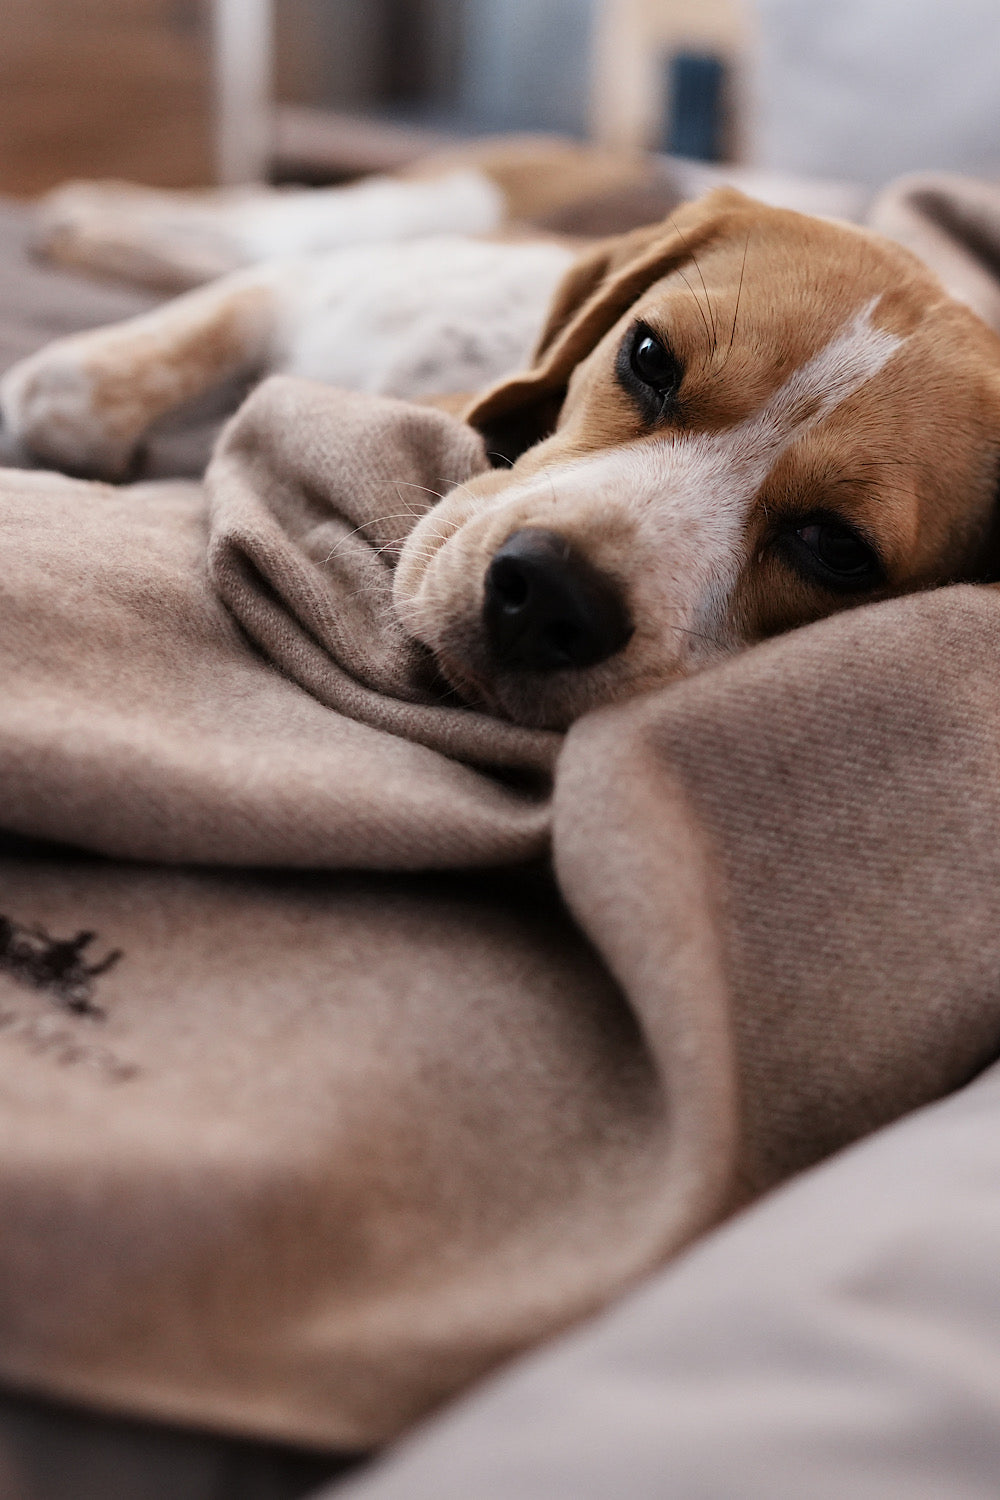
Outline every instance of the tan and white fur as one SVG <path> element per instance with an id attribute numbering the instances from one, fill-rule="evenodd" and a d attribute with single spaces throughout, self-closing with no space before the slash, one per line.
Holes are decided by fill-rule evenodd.
<path id="1" fill-rule="evenodd" d="M 666 223 L 603 243 L 580 256 L 553 242 L 502 244 L 449 237 L 251 268 L 125 325 L 63 341 L 15 367 L 0 387 L 5 422 L 32 452 L 61 466 L 113 476 L 123 473 L 151 420 L 234 371 L 281 369 L 416 398 L 501 379 L 467 410 L 503 464 L 443 498 L 406 542 L 396 573 L 396 605 L 408 629 L 434 652 L 444 673 L 465 698 L 521 722 L 562 728 L 591 706 L 667 683 L 770 635 L 856 603 L 956 579 L 983 577 L 991 566 L 1000 445 L 1000 341 L 907 252 L 863 230 L 768 208 L 727 189 L 687 207 Z M 512 536 L 555 535 L 615 596 L 630 628 L 601 659 L 564 668 L 506 660 L 487 624 L 490 566 Z M 679 380 L 668 404 L 655 413 L 630 372 L 638 329 L 659 340 L 676 364 Z M 847 546 L 872 561 L 848 582 L 823 561 Z M 534 364 L 512 374 L 535 341 Z"/>
<path id="2" fill-rule="evenodd" d="M 113 183 L 69 183 L 40 205 L 39 249 L 60 263 L 186 294 L 144 316 L 56 341 L 9 372 L 0 384 L 4 447 L 8 455 L 102 478 L 123 479 L 146 435 L 158 420 L 216 385 L 280 370 L 362 390 L 417 399 L 476 391 L 528 361 L 552 293 L 574 258 L 574 244 L 514 227 L 605 186 L 620 187 L 643 176 L 636 163 L 570 142 L 513 137 L 453 148 L 398 176 L 372 178 L 345 188 L 172 193 Z"/>
<path id="3" fill-rule="evenodd" d="M 231 274 L 124 323 L 63 338 L 16 365 L 0 382 L 0 401 L 7 441 L 16 454 L 79 474 L 115 480 L 125 477 L 150 429 L 162 418 L 221 383 L 282 371 L 353 389 L 413 399 L 474 391 L 523 365 L 529 358 L 552 294 L 573 259 L 573 251 L 553 242 L 500 243 L 456 235 L 437 235 L 395 243 L 368 245 L 265 262 Z"/>

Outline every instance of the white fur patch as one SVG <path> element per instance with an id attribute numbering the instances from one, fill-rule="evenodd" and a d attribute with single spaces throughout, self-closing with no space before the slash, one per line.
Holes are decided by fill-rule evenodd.
<path id="1" fill-rule="evenodd" d="M 363 244 L 385 244 L 439 233 L 477 235 L 496 231 L 506 219 L 506 203 L 500 188 L 482 172 L 462 169 L 436 178 L 405 180 L 377 176 L 348 187 L 276 193 L 235 198 L 226 209 L 226 226 L 247 263 L 326 251 Z"/>
<path id="2" fill-rule="evenodd" d="M 554 243 L 491 243 L 450 236 L 437 236 L 404 244 L 361 247 L 304 260 L 276 280 L 279 326 L 272 367 L 291 373 L 354 389 L 407 398 L 476 390 L 526 365 L 556 286 L 575 256 L 571 251 Z"/>

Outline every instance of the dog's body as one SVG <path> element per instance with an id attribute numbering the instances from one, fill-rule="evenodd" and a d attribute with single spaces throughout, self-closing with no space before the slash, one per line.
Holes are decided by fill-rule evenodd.
<path id="1" fill-rule="evenodd" d="M 0 388 L 6 425 L 35 454 L 59 466 L 119 477 L 152 421 L 224 377 L 276 368 L 415 399 L 500 382 L 473 403 L 467 416 L 508 464 L 445 496 L 407 541 L 396 575 L 396 607 L 463 696 L 523 722 L 561 727 L 592 705 L 654 687 L 756 640 L 851 604 L 959 578 L 981 577 L 990 565 L 1000 443 L 1000 341 L 905 251 L 864 231 L 762 206 L 723 190 L 658 226 L 597 245 L 582 255 L 554 241 L 499 243 L 451 236 L 250 267 L 128 324 L 62 341 L 14 368 Z M 465 203 L 482 216 L 488 199 L 465 184 Z"/>
<path id="2" fill-rule="evenodd" d="M 496 243 L 452 234 L 269 261 L 231 274 L 125 323 L 61 339 L 18 365 L 0 382 L 0 398 L 8 440 L 28 456 L 74 473 L 115 480 L 125 478 L 145 437 L 159 419 L 225 381 L 243 381 L 279 371 L 354 389 L 418 400 L 476 391 L 528 362 L 554 289 L 573 260 L 573 252 L 555 243 Z"/>

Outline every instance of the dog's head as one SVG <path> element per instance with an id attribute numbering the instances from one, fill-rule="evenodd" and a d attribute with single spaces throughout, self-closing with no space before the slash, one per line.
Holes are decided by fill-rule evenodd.
<path id="1" fill-rule="evenodd" d="M 1000 341 L 907 252 L 864 231 L 765 207 L 724 189 L 655 227 L 598 245 L 575 265 L 557 295 L 532 369 L 488 391 L 468 414 L 503 464 L 449 494 L 411 533 L 397 569 L 396 598 L 404 622 L 463 695 L 522 723 L 561 728 L 586 709 L 684 676 L 747 644 L 850 605 L 955 579 L 984 576 L 992 546 L 1000 448 Z"/>

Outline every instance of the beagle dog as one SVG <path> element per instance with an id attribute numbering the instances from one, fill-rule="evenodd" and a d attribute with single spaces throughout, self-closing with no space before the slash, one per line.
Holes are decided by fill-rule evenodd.
<path id="1" fill-rule="evenodd" d="M 983 578 L 991 568 L 1000 452 L 1000 340 L 907 251 L 862 229 L 766 206 L 723 188 L 654 226 L 593 245 L 582 254 L 555 242 L 504 244 L 451 238 L 341 252 L 317 265 L 251 267 L 130 323 L 65 340 L 16 366 L 0 385 L 4 421 L 30 451 L 60 466 L 118 477 L 152 420 L 234 370 L 283 368 L 413 398 L 500 376 L 464 413 L 485 436 L 496 467 L 446 494 L 409 535 L 395 571 L 395 600 L 405 627 L 429 648 L 461 697 L 521 723 L 561 729 L 587 709 L 668 683 L 761 639 L 855 604 L 955 580 Z"/>

